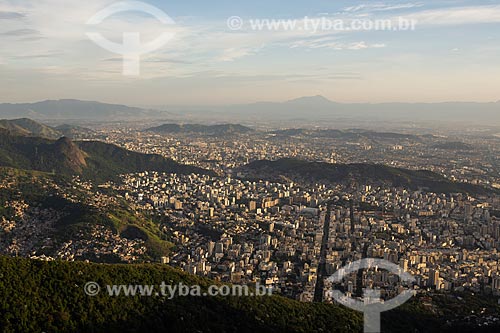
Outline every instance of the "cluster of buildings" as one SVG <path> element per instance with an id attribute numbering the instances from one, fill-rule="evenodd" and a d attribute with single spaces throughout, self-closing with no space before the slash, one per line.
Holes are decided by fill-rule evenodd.
<path id="1" fill-rule="evenodd" d="M 411 169 L 431 170 L 457 181 L 482 185 L 491 188 L 500 187 L 498 147 L 493 139 L 480 137 L 461 137 L 468 145 L 441 145 L 442 138 L 434 136 L 397 135 L 389 133 L 358 135 L 353 130 L 351 139 L 334 135 L 314 136 L 258 132 L 223 137 L 189 134 L 161 135 L 129 129 L 116 128 L 95 134 L 101 139 L 135 151 L 160 154 L 181 163 L 216 170 L 219 176 L 169 174 L 147 171 L 122 176 L 122 182 L 102 185 L 95 191 L 94 185 L 75 177 L 72 186 L 89 193 L 87 204 L 99 209 L 115 203 L 123 197 L 132 208 L 149 216 L 158 223 L 159 231 L 175 245 L 162 262 L 178 267 L 190 273 L 225 282 L 240 284 L 262 283 L 273 287 L 276 293 L 304 301 L 314 301 L 320 289 L 322 300 L 331 300 L 329 289 L 338 288 L 347 293 L 358 295 L 362 287 L 380 288 L 387 299 L 402 292 L 396 275 L 376 268 L 348 276 L 342 283 L 333 285 L 323 280 L 349 263 L 364 258 L 380 258 L 396 264 L 414 277 L 415 281 L 409 288 L 423 293 L 431 291 L 454 292 L 469 290 L 476 293 L 500 295 L 500 197 L 493 194 L 475 196 L 457 193 L 436 193 L 397 188 L 376 184 L 339 184 L 311 182 L 305 179 L 284 179 L 280 181 L 248 180 L 233 177 L 230 171 L 255 160 L 289 158 L 336 163 L 377 163 Z M 35 247 L 51 246 L 51 240 L 42 238 L 60 217 L 57 212 L 37 209 L 20 201 L 8 203 L 16 212 L 17 219 L 0 221 L 2 252 L 30 256 L 40 256 Z M 57 248 L 55 257 L 71 260 L 86 258 L 97 260 L 111 257 L 128 262 L 140 261 L 148 251 L 145 242 L 138 239 L 125 239 L 103 226 L 95 226 L 91 231 L 68 241 Z M 60 191 L 69 199 L 77 203 L 78 199 L 67 189 Z M 121 193 L 116 197 L 104 195 L 108 191 Z M 324 283 L 326 288 L 317 288 Z"/>
<path id="2" fill-rule="evenodd" d="M 330 163 L 375 163 L 410 169 L 422 169 L 437 172 L 453 180 L 500 188 L 499 174 L 500 150 L 497 137 L 463 133 L 447 136 L 429 135 L 418 135 L 394 133 L 383 133 L 355 130 L 345 132 L 335 131 L 289 130 L 281 132 L 257 131 L 239 135 L 217 136 L 192 133 L 158 134 L 139 131 L 135 128 L 124 128 L 111 131 L 105 130 L 99 138 L 104 137 L 107 142 L 113 143 L 134 151 L 159 154 L 173 159 L 184 164 L 195 165 L 224 174 L 227 170 L 235 168 L 256 160 L 274 160 L 282 158 L 295 158 L 308 161 L 318 161 Z"/>
<path id="3" fill-rule="evenodd" d="M 91 184 L 76 177 L 71 184 L 59 184 L 46 177 L 32 177 L 24 179 L 33 187 L 28 191 L 43 191 L 46 200 L 52 196 L 58 200 L 67 200 L 64 207 L 60 209 L 36 201 L 30 202 L 22 198 L 21 192 L 18 192 L 19 182 L 19 177 L 13 174 L 4 176 L 0 181 L 0 191 L 13 194 L 5 196 L 10 200 L 0 203 L 0 254 L 46 260 L 62 259 L 71 261 L 76 260 L 86 260 L 108 262 L 134 262 L 144 260 L 147 250 L 145 240 L 121 237 L 117 232 L 113 232 L 110 227 L 89 222 L 85 225 L 79 225 L 80 231 L 65 236 L 68 240 L 61 242 L 60 234 L 66 223 L 73 223 L 78 221 L 67 220 L 71 210 L 70 203 L 82 203 L 98 211 L 104 211 L 109 207 L 116 204 L 117 198 L 93 190 Z M 28 197 L 36 197 L 37 193 L 23 193 Z"/>
<path id="4" fill-rule="evenodd" d="M 143 259 L 147 252 L 147 248 L 144 240 L 138 239 L 130 239 L 122 237 L 117 233 L 112 231 L 109 227 L 98 225 L 93 225 L 90 231 L 81 231 L 76 236 L 60 245 L 56 252 L 55 257 L 59 259 L 71 261 L 78 260 L 86 260 L 104 262 L 132 263 Z"/>
<path id="5" fill-rule="evenodd" d="M 306 301 L 313 299 L 317 281 L 325 215 L 330 218 L 326 260 L 327 276 L 349 263 L 364 258 L 381 258 L 399 265 L 415 277 L 416 283 L 412 287 L 424 291 L 430 290 L 451 291 L 472 290 L 476 292 L 499 293 L 500 218 L 492 213 L 500 209 L 499 197 L 474 197 L 462 194 L 440 194 L 394 188 L 359 186 L 355 189 L 335 188 L 319 184 L 301 185 L 293 183 L 256 182 L 224 177 L 145 173 L 124 176 L 122 185 L 118 188 L 136 209 L 168 218 L 162 225 L 163 230 L 175 244 L 174 250 L 164 261 L 181 268 L 188 272 L 232 283 L 265 283 L 284 295 Z M 362 284 L 386 288 L 388 295 L 398 293 L 393 276 L 384 271 L 365 273 Z M 345 289 L 356 289 L 358 280 L 352 279 L 350 288 L 346 283 Z M 334 203 L 327 215 L 327 203 Z"/>

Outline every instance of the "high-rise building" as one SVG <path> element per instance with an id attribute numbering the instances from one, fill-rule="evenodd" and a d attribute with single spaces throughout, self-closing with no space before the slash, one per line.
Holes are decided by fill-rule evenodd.
<path id="1" fill-rule="evenodd" d="M 208 255 L 211 256 L 213 255 L 215 247 L 215 242 L 211 241 L 209 241 L 208 244 Z"/>
<path id="2" fill-rule="evenodd" d="M 467 218 L 471 216 L 472 214 L 472 205 L 470 204 L 466 204 L 464 207 L 464 212 L 465 218 Z"/>
<path id="3" fill-rule="evenodd" d="M 400 265 L 401 269 L 404 269 L 402 270 L 406 271 L 408 270 L 408 266 L 409 262 L 407 259 L 403 259 L 400 261 Z"/>
<path id="4" fill-rule="evenodd" d="M 224 244 L 221 242 L 217 242 L 215 247 L 216 253 L 224 253 Z"/>
<path id="5" fill-rule="evenodd" d="M 271 236 L 269 235 L 263 234 L 265 235 L 262 235 L 260 239 L 260 243 L 261 245 L 265 245 L 269 246 L 271 243 Z"/>
<path id="6" fill-rule="evenodd" d="M 437 289 L 439 289 L 440 283 L 440 278 L 439 271 L 437 270 L 432 269 L 429 273 L 429 285 L 430 287 L 434 287 Z"/>
<path id="7" fill-rule="evenodd" d="M 355 228 L 354 213 L 354 201 L 351 199 L 349 203 L 350 205 L 350 216 L 351 230 L 351 234 L 354 233 Z"/>
<path id="8" fill-rule="evenodd" d="M 500 290 L 500 276 L 499 276 L 492 278 L 492 289 L 495 290 Z"/>

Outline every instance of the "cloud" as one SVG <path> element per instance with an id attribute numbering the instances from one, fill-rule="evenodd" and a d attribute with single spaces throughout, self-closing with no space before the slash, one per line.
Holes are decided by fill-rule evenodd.
<path id="1" fill-rule="evenodd" d="M 0 11 L 0 19 L 7 20 L 12 20 L 21 19 L 25 17 L 25 14 L 16 12 L 4 11 Z"/>
<path id="2" fill-rule="evenodd" d="M 425 5 L 422 3 L 415 3 L 397 4 L 393 4 L 376 3 L 372 4 L 362 4 L 348 7 L 344 8 L 344 11 L 350 13 L 363 12 L 390 11 L 417 8 Z"/>
<path id="3" fill-rule="evenodd" d="M 255 54 L 258 50 L 253 49 L 237 48 L 228 48 L 223 51 L 223 52 L 218 58 L 219 61 L 228 62 L 250 55 Z"/>
<path id="4" fill-rule="evenodd" d="M 367 44 L 366 42 L 362 41 L 360 42 L 347 44 L 345 47 L 345 49 L 350 50 L 359 50 L 371 48 L 384 48 L 387 46 L 384 44 L 380 44 L 382 43 L 376 44 Z"/>
<path id="5" fill-rule="evenodd" d="M 487 5 L 485 6 L 477 6 L 459 7 L 438 9 L 422 11 L 409 15 L 405 15 L 406 18 L 416 20 L 419 25 L 454 25 L 473 24 L 496 23 L 500 23 L 500 5 Z"/>
<path id="6" fill-rule="evenodd" d="M 19 0 L 14 2 L 0 0 L 0 17 L 24 18 L 20 20 L 1 20 L 2 36 L 16 36 L 17 38 L 6 38 L 1 55 L 7 62 L 21 54 L 29 54 L 29 50 L 35 50 L 40 54 L 50 54 L 50 50 L 62 50 L 63 53 L 57 56 L 58 64 L 75 70 L 73 77 L 78 78 L 83 75 L 81 68 L 85 68 L 86 73 L 101 74 L 110 78 L 120 72 L 122 65 L 121 56 L 110 53 L 89 41 L 85 35 L 89 30 L 102 33 L 106 38 L 121 43 L 123 31 L 140 31 L 142 40 L 147 41 L 155 39 L 164 27 L 152 17 L 141 15 L 131 20 L 132 13 L 126 16 L 114 15 L 97 27 L 90 27 L 85 24 L 87 19 L 106 6 L 110 0 L 88 0 L 84 2 L 61 0 L 39 0 L 35 1 Z M 370 49 L 379 49 L 387 47 L 381 33 L 375 37 L 367 32 L 359 32 L 324 30 L 320 29 L 314 33 L 305 30 L 257 31 L 245 30 L 234 32 L 227 29 L 225 20 L 205 20 L 195 17 L 174 18 L 179 23 L 175 26 L 166 28 L 176 31 L 176 37 L 163 48 L 142 57 L 141 74 L 145 77 L 168 75 L 175 77 L 181 77 L 192 71 L 222 67 L 239 59 L 245 60 L 241 68 L 253 66 L 261 59 L 254 56 L 264 49 L 272 53 L 276 49 L 301 48 L 315 50 L 341 50 L 360 51 Z M 341 18 L 348 20 L 360 15 L 375 15 L 397 21 L 397 16 L 402 16 L 397 10 L 415 10 L 403 16 L 418 20 L 418 25 L 457 24 L 500 22 L 500 6 L 471 6 L 424 10 L 422 2 L 410 2 L 400 4 L 377 2 L 345 8 L 345 12 L 332 14 L 332 19 Z M 31 67 L 36 71 L 41 61 L 34 60 Z M 263 65 L 262 74 L 271 70 Z M 29 69 L 30 65 L 26 60 L 24 66 Z M 304 26 L 303 22 L 299 22 L 296 26 Z"/>
<path id="7" fill-rule="evenodd" d="M 25 54 L 24 68 L 38 71 L 42 70 L 36 58 L 43 58 L 30 55 L 30 51 L 34 50 L 41 55 L 50 54 L 52 50 L 63 50 L 62 54 L 57 57 L 61 66 L 67 67 L 69 72 L 75 70 L 73 78 L 84 76 L 80 68 L 87 68 L 87 72 L 101 73 L 112 70 L 120 71 L 122 66 L 121 61 L 111 65 L 101 60 L 107 57 L 120 57 L 101 48 L 93 43 L 87 38 L 86 33 L 95 31 L 101 33 L 105 38 L 117 43 L 122 43 L 124 32 L 137 31 L 141 33 L 141 38 L 145 43 L 158 37 L 160 33 L 177 29 L 181 31 L 186 29 L 181 26 L 166 26 L 151 16 L 132 13 L 128 13 L 113 15 L 96 27 L 85 24 L 90 17 L 110 3 L 110 0 L 95 0 L 77 1 L 55 0 L 22 0 L 10 1 L 0 0 L 0 18 L 24 18 L 20 20 L 2 20 L 0 36 L 17 38 L 4 38 L 1 54 L 5 59 L 15 59 L 19 55 Z M 160 54 L 164 50 L 173 50 L 176 58 L 182 59 L 172 45 L 166 48 L 158 50 L 155 54 Z M 158 63 L 157 67 L 165 68 L 162 64 Z M 149 54 L 143 57 L 146 62 Z M 144 69 L 154 67 L 145 65 Z M 31 63 L 26 60 L 35 59 Z"/>
<path id="8" fill-rule="evenodd" d="M 345 49 L 352 50 L 360 50 L 369 48 L 369 46 L 365 43 L 367 42 L 362 41 L 361 42 L 353 43 L 343 46 Z"/>
<path id="9" fill-rule="evenodd" d="M 194 63 L 189 61 L 178 59 L 167 59 L 155 58 L 151 58 L 149 59 L 145 59 L 144 62 L 151 63 L 160 63 L 179 64 L 192 64 Z"/>
<path id="10" fill-rule="evenodd" d="M 30 54 L 18 55 L 17 54 L 16 59 L 45 59 L 57 57 L 63 55 L 63 53 L 61 52 L 51 52 L 49 53 L 40 53 Z"/>
<path id="11" fill-rule="evenodd" d="M 175 18 L 177 25 L 166 27 L 152 17 L 131 13 L 112 16 L 97 26 L 86 26 L 86 21 L 110 2 L 110 0 L 86 0 L 86 2 L 61 0 L 20 0 L 13 2 L 0 0 L 0 12 L 22 13 L 23 21 L 2 21 L 3 36 L 18 36 L 8 40 L 1 55 L 6 59 L 15 59 L 17 55 L 26 55 L 23 65 L 26 69 L 38 70 L 40 63 L 35 56 L 29 54 L 29 50 L 35 50 L 39 55 L 50 54 L 54 49 L 63 52 L 55 57 L 58 65 L 66 67 L 68 72 L 74 71 L 72 77 L 79 78 L 83 76 L 114 79 L 116 73 L 121 74 L 122 64 L 121 56 L 109 52 L 92 43 L 86 36 L 86 32 L 99 32 L 106 38 L 117 43 L 121 43 L 124 31 L 141 31 L 141 40 L 146 41 L 154 40 L 163 29 L 176 32 L 176 37 L 164 47 L 141 57 L 141 78 L 168 75 L 174 77 L 182 77 L 190 72 L 220 66 L 244 58 L 250 58 L 258 53 L 265 47 L 275 46 L 285 48 L 292 46 L 316 49 L 360 50 L 366 48 L 382 47 L 378 44 L 371 44 L 357 41 L 340 43 L 332 39 L 342 32 L 328 31 L 319 31 L 313 35 L 319 40 L 308 41 L 312 35 L 310 31 L 246 31 L 234 32 L 227 29 L 225 20 L 202 20 L 192 17 Z M 85 68 L 85 75 L 80 68 Z M 31 57 L 33 62 L 29 63 Z"/>
<path id="12" fill-rule="evenodd" d="M 236 73 L 210 70 L 190 73 L 183 78 L 187 79 L 204 80 L 218 79 L 236 83 L 247 82 L 278 81 L 283 82 L 284 80 L 289 81 L 300 81 L 309 80 L 313 81 L 322 80 L 359 80 L 363 79 L 360 73 L 348 72 L 329 72 L 326 68 L 316 73 L 312 71 L 305 73 L 299 73 L 293 72 L 284 74 L 280 72 L 271 72 L 266 74 L 240 73 Z"/>
<path id="13" fill-rule="evenodd" d="M 148 63 L 162 63 L 181 64 L 192 64 L 191 62 L 184 60 L 181 59 L 165 58 L 152 57 L 150 58 L 143 59 L 143 62 Z M 112 57 L 114 58 L 109 58 L 103 59 L 103 61 L 108 62 L 118 62 L 122 63 L 123 62 L 123 58 L 117 57 Z"/>
<path id="14" fill-rule="evenodd" d="M 32 36 L 21 37 L 17 39 L 18 41 L 29 42 L 39 41 L 45 39 L 47 39 L 46 38 L 40 35 L 30 35 Z"/>
<path id="15" fill-rule="evenodd" d="M 323 38 L 307 39 L 302 40 L 298 40 L 294 42 L 290 45 L 290 48 L 302 48 L 321 49 L 326 48 L 336 50 L 359 50 L 373 48 L 382 48 L 386 47 L 386 44 L 378 43 L 373 44 L 369 44 L 364 41 L 345 43 L 337 41 L 337 39 L 333 39 L 328 37 Z"/>
<path id="16" fill-rule="evenodd" d="M 333 80 L 362 80 L 363 78 L 362 76 L 358 74 L 354 75 L 336 74 L 328 76 L 324 79 Z"/>
<path id="17" fill-rule="evenodd" d="M 1 33 L 0 34 L 2 36 L 26 36 L 35 35 L 39 34 L 39 31 L 32 29 L 16 29 L 18 30 L 13 30 Z"/>

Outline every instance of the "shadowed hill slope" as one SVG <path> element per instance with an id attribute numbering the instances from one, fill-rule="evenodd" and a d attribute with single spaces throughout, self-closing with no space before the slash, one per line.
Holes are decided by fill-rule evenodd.
<path id="1" fill-rule="evenodd" d="M 482 194 L 495 191 L 479 186 L 468 184 L 453 182 L 438 174 L 427 170 L 410 170 L 375 164 L 332 164 L 320 162 L 310 162 L 294 159 L 282 159 L 275 161 L 256 161 L 238 169 L 236 171 L 243 174 L 249 178 L 258 178 L 272 180 L 278 179 L 282 176 L 294 179 L 303 179 L 313 181 L 325 181 L 338 183 L 355 182 L 361 184 L 383 184 L 396 187 L 405 187 L 413 190 L 424 189 L 436 192 L 450 193 L 459 192 Z"/>
<path id="2" fill-rule="evenodd" d="M 115 179 L 119 174 L 143 171 L 153 171 L 186 174 L 194 173 L 205 174 L 213 174 L 212 172 L 196 167 L 184 165 L 158 155 L 143 154 L 126 150 L 117 146 L 100 142 L 73 142 L 69 139 L 64 137 L 56 141 L 32 137 L 15 136 L 0 132 L 0 166 L 11 167 L 22 169 L 50 172 L 66 175 L 81 175 L 88 179 L 100 181 Z"/>

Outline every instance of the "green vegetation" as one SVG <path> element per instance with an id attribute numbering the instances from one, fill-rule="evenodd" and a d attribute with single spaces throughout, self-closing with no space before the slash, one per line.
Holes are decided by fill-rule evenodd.
<path id="1" fill-rule="evenodd" d="M 337 305 L 302 303 L 277 296 L 251 297 L 177 297 L 173 298 L 136 296 L 110 296 L 106 294 L 106 285 L 158 285 L 164 282 L 174 286 L 181 282 L 185 285 L 200 285 L 204 292 L 213 281 L 187 274 L 165 265 L 125 265 L 91 264 L 80 262 L 45 262 L 16 258 L 0 257 L 0 331 L 6 332 L 225 332 L 361 332 L 363 319 L 361 314 Z M 397 309 L 382 315 L 382 332 L 495 332 L 499 327 L 479 327 L 468 323 L 463 317 L 475 311 L 498 311 L 498 306 L 494 306 L 493 299 L 468 295 L 461 297 L 435 295 L 431 297 L 419 297 Z M 101 287 L 100 295 L 93 297 L 84 294 L 84 284 L 95 280 Z"/>
<path id="2" fill-rule="evenodd" d="M 88 158 L 86 158 L 87 167 L 84 169 L 83 174 L 86 178 L 113 179 L 117 175 L 126 173 L 146 171 L 155 171 L 184 174 L 196 173 L 213 175 L 213 172 L 192 166 L 183 165 L 159 155 L 143 154 L 126 150 L 117 146 L 100 142 L 94 142 L 85 141 L 76 143 L 79 148 L 87 154 Z"/>
<path id="3" fill-rule="evenodd" d="M 239 134 L 243 134 L 253 132 L 254 130 L 250 128 L 237 124 L 206 125 L 192 124 L 165 124 L 160 126 L 147 129 L 144 131 L 147 131 L 166 134 L 167 133 L 173 134 L 178 133 L 196 133 L 208 135 L 220 135 Z"/>
<path id="4" fill-rule="evenodd" d="M 64 175 L 82 175 L 84 178 L 98 182 L 103 182 L 116 179 L 119 174 L 146 171 L 154 171 L 187 174 L 192 173 L 213 174 L 213 172 L 191 166 L 183 165 L 159 155 L 150 155 L 132 152 L 114 145 L 98 142 L 73 142 L 67 138 L 62 138 L 56 141 L 33 137 L 15 136 L 0 130 L 0 166 L 10 167 L 29 170 L 35 170 Z"/>
<path id="5" fill-rule="evenodd" d="M 123 208 L 115 208 L 107 210 L 103 212 L 91 207 L 85 205 L 66 202 L 60 209 L 68 214 L 56 223 L 56 235 L 60 241 L 65 241 L 75 238 L 77 234 L 83 231 L 89 231 L 92 226 L 99 225 L 108 227 L 115 233 L 125 238 L 132 239 L 140 239 L 144 241 L 148 250 L 146 259 L 155 261 L 159 261 L 160 257 L 168 254 L 173 244 L 163 239 L 158 226 L 151 220 Z M 54 205 L 48 205 L 45 202 L 45 207 L 49 207 L 54 208 Z"/>
<path id="6" fill-rule="evenodd" d="M 112 224 L 113 230 L 119 233 L 123 237 L 131 239 L 141 239 L 145 241 L 150 255 L 153 260 L 157 260 L 162 256 L 167 254 L 172 247 L 174 245 L 164 239 L 165 236 L 161 234 L 159 227 L 152 219 L 122 208 L 107 213 L 106 217 Z"/>
<path id="7" fill-rule="evenodd" d="M 34 136 L 55 139 L 59 138 L 61 135 L 61 133 L 55 129 L 27 118 L 21 118 L 23 119 L 7 120 L 0 120 L 0 128 L 8 131 L 12 134 L 17 135 L 30 136 Z"/>
<path id="8" fill-rule="evenodd" d="M 133 211 L 129 208 L 126 202 L 122 200 L 117 203 L 99 209 L 88 204 L 90 194 L 73 188 L 66 187 L 64 191 L 69 195 L 78 198 L 78 202 L 74 202 L 62 196 L 55 188 L 56 181 L 61 187 L 70 180 L 43 173 L 6 168 L 0 168 L 0 179 L 7 179 L 16 184 L 10 188 L 3 188 L 0 192 L 0 216 L 12 220 L 16 220 L 11 207 L 4 207 L 5 202 L 16 200 L 22 200 L 31 206 L 43 209 L 50 209 L 61 213 L 62 217 L 55 223 L 53 233 L 47 234 L 46 237 L 55 238 L 56 245 L 78 238 L 78 234 L 89 234 L 93 226 L 101 225 L 108 228 L 122 237 L 130 239 L 143 239 L 148 250 L 143 260 L 159 261 L 160 257 L 166 255 L 173 245 L 164 239 L 159 227 L 151 218 Z M 51 256 L 53 248 L 45 248 L 44 254 Z"/>
<path id="9" fill-rule="evenodd" d="M 9 179 L 16 185 L 8 188 L 2 188 L 0 192 L 0 206 L 4 204 L 6 201 L 19 200 L 21 199 L 29 203 L 36 203 L 44 201 L 47 198 L 54 194 L 51 188 L 44 186 L 45 182 L 54 182 L 56 179 L 52 175 L 41 172 L 0 167 L 0 180 Z M 65 177 L 61 177 L 56 180 L 60 182 L 65 181 Z"/>
<path id="10" fill-rule="evenodd" d="M 124 284 L 159 285 L 162 281 L 174 285 L 181 282 L 187 285 L 200 285 L 205 292 L 211 281 L 186 274 L 163 265 L 109 265 L 87 264 L 80 262 L 44 262 L 0 257 L 0 292 L 2 296 L 0 303 L 0 327 L 3 332 L 145 332 L 255 332 L 308 332 L 322 330 L 326 332 L 359 332 L 362 326 L 361 316 L 339 306 L 305 304 L 278 297 L 244 297 L 240 298 L 202 297 L 178 297 L 171 300 L 161 297 L 110 297 L 102 293 L 95 297 L 86 296 L 83 288 L 86 282 L 95 281 L 101 286 L 116 284 Z"/>
<path id="11" fill-rule="evenodd" d="M 91 129 L 74 125 L 63 124 L 54 128 L 64 136 L 73 139 L 74 137 L 90 135 L 95 134 L 95 132 Z"/>

